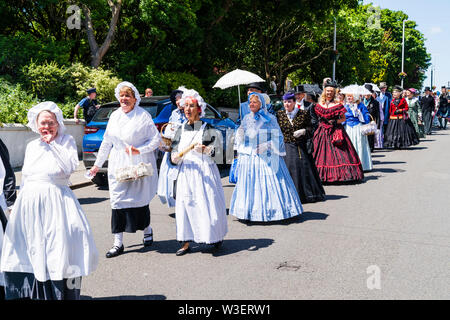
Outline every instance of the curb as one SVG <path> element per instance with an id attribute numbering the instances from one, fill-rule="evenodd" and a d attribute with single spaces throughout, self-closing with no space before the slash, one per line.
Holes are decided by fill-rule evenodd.
<path id="1" fill-rule="evenodd" d="M 92 185 L 93 185 L 95 184 L 91 181 L 86 181 L 88 182 L 76 183 L 71 185 L 70 188 L 71 189 L 73 190 L 81 188 Z"/>

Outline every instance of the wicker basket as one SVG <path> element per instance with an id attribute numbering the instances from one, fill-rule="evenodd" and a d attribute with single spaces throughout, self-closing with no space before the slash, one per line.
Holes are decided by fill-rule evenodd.
<path id="1" fill-rule="evenodd" d="M 172 140 L 163 136 L 164 129 L 166 128 L 169 123 L 165 123 L 161 128 L 160 131 L 162 140 L 161 138 L 160 148 L 161 147 L 163 149 L 170 150 L 171 148 Z"/>
<path id="2" fill-rule="evenodd" d="M 369 136 L 369 135 L 373 135 L 375 134 L 377 129 L 377 125 L 373 117 L 369 113 L 371 120 L 369 124 L 362 125 L 361 128 L 361 134 Z"/>

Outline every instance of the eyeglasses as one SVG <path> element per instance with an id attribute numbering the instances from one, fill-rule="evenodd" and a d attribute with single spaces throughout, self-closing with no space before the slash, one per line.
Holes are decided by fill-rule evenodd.
<path id="1" fill-rule="evenodd" d="M 41 121 L 43 122 L 39 122 L 39 127 L 54 127 L 58 125 L 59 124 L 52 121 Z"/>

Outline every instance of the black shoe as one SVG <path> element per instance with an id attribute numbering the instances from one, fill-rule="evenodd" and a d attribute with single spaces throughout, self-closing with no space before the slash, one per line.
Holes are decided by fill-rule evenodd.
<path id="1" fill-rule="evenodd" d="M 106 258 L 110 258 L 115 257 L 119 255 L 124 252 L 124 247 L 122 243 L 121 247 L 115 246 L 112 247 L 106 254 Z"/>
<path id="2" fill-rule="evenodd" d="M 223 243 L 223 241 L 218 241 L 220 242 L 217 242 L 213 244 L 215 249 L 217 249 L 221 248 L 221 247 Z"/>
<path id="3" fill-rule="evenodd" d="M 148 247 L 152 245 L 153 244 L 153 233 L 151 234 L 144 235 L 143 243 L 144 247 Z M 148 240 L 144 240 L 149 237 L 152 237 L 152 238 Z"/>
<path id="4" fill-rule="evenodd" d="M 187 249 L 181 248 L 176 252 L 176 256 L 181 256 L 189 252 L 190 252 L 190 247 L 185 248 Z"/>

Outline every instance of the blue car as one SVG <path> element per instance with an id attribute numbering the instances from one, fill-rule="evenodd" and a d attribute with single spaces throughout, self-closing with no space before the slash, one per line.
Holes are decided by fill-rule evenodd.
<path id="1" fill-rule="evenodd" d="M 102 142 L 103 136 L 110 116 L 112 112 L 119 108 L 119 102 L 115 101 L 101 105 L 101 106 L 92 119 L 85 127 L 83 141 L 83 163 L 88 170 L 94 165 L 98 151 Z M 223 140 L 223 157 L 219 157 L 218 165 L 231 163 L 233 159 L 233 148 L 234 134 L 237 124 L 232 120 L 228 116 L 226 112 L 220 112 L 208 104 L 205 110 L 205 115 L 201 120 L 205 121 L 221 132 Z M 176 107 L 171 102 L 168 96 L 156 96 L 152 97 L 141 97 L 140 106 L 150 113 L 159 132 L 161 127 L 168 122 L 172 112 Z M 96 185 L 107 185 L 107 161 L 93 180 Z M 157 162 L 159 166 L 163 153 L 157 149 Z"/>

